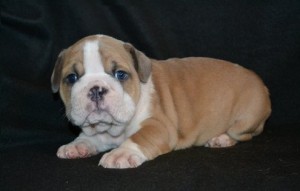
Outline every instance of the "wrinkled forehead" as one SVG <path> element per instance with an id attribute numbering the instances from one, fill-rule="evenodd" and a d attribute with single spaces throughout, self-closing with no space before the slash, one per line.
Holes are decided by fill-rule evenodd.
<path id="1" fill-rule="evenodd" d="M 95 36 L 90 36 L 82 39 L 67 49 L 64 63 L 64 67 L 66 71 L 75 70 L 79 70 L 80 72 L 85 74 L 90 73 L 101 73 L 110 70 L 111 63 L 117 63 L 126 67 L 125 63 L 131 59 L 129 55 L 126 51 L 124 47 L 124 43 L 118 40 L 107 36 L 99 35 L 93 35 Z"/>

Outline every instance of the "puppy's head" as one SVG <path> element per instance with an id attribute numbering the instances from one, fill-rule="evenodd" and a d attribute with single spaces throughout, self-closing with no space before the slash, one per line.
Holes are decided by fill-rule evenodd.
<path id="1" fill-rule="evenodd" d="M 131 119 L 135 113 L 136 106 L 140 98 L 140 91 L 141 83 L 146 83 L 151 73 L 151 62 L 149 58 L 129 44 L 104 35 L 94 35 L 82 39 L 59 54 L 51 79 L 52 86 L 52 90 L 55 94 L 58 90 L 66 108 L 66 114 L 70 121 L 74 124 L 81 127 L 101 125 L 109 127 L 113 125 L 126 125 Z"/>

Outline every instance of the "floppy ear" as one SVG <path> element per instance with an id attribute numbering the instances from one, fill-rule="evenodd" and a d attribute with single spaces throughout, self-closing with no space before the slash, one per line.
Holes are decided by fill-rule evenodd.
<path id="1" fill-rule="evenodd" d="M 56 61 L 55 65 L 51 78 L 51 85 L 52 91 L 53 93 L 57 93 L 59 89 L 61 78 L 62 73 L 63 59 L 65 50 L 61 51 Z"/>
<path id="2" fill-rule="evenodd" d="M 149 77 L 150 77 L 151 71 L 152 66 L 151 61 L 147 56 L 138 50 L 129 43 L 124 43 L 124 47 L 131 55 L 134 62 L 134 66 L 138 74 L 139 78 L 141 82 L 145 83 L 147 82 Z"/>

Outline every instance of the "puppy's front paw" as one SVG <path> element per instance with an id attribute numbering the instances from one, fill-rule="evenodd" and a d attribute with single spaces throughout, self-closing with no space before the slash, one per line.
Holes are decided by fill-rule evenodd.
<path id="1" fill-rule="evenodd" d="M 69 159 L 84 158 L 97 154 L 95 147 L 91 146 L 89 143 L 82 141 L 80 142 L 73 142 L 62 146 L 58 149 L 57 154 L 58 157 L 64 159 Z"/>
<path id="2" fill-rule="evenodd" d="M 133 168 L 137 167 L 147 160 L 147 159 L 142 152 L 138 151 L 128 148 L 124 148 L 120 147 L 113 150 L 108 153 L 104 154 L 99 163 L 99 165 L 103 166 L 105 168 L 122 168 L 120 169 L 129 168 Z"/>

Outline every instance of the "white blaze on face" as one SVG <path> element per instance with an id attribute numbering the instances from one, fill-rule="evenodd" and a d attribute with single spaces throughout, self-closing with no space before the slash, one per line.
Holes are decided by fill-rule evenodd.
<path id="1" fill-rule="evenodd" d="M 84 62 L 83 60 L 85 70 L 85 74 L 104 73 L 104 69 L 99 52 L 99 45 L 98 41 L 89 41 L 91 42 L 87 42 L 84 46 L 83 54 Z"/>

